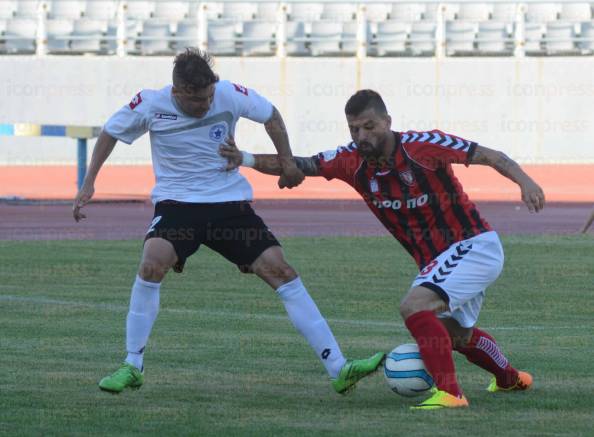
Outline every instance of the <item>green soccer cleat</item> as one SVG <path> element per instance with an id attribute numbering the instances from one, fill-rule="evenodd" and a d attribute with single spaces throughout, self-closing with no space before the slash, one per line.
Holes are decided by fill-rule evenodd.
<path id="1" fill-rule="evenodd" d="M 518 371 L 518 378 L 515 384 L 509 387 L 503 388 L 498 386 L 495 378 L 492 378 L 491 382 L 487 388 L 487 391 L 492 393 L 499 392 L 522 391 L 528 390 L 532 385 L 533 381 L 533 377 L 527 372 L 522 371 Z"/>
<path id="2" fill-rule="evenodd" d="M 435 387 L 431 389 L 432 396 L 417 405 L 410 407 L 411 410 L 430 410 L 452 408 L 464 408 L 469 406 L 467 399 L 462 395 L 459 397 L 453 395 L 445 391 L 440 390 Z"/>
<path id="3" fill-rule="evenodd" d="M 118 370 L 117 370 L 112 374 L 103 378 L 99 383 L 99 387 L 101 390 L 116 394 L 122 392 L 127 387 L 134 389 L 139 389 L 142 385 L 144 381 L 144 375 L 139 369 L 127 363 L 123 363 Z"/>
<path id="4" fill-rule="evenodd" d="M 332 380 L 332 385 L 335 391 L 340 394 L 344 394 L 353 389 L 359 380 L 375 372 L 384 360 L 385 356 L 384 352 L 378 352 L 369 358 L 357 360 L 348 360 L 342 368 L 337 378 Z"/>

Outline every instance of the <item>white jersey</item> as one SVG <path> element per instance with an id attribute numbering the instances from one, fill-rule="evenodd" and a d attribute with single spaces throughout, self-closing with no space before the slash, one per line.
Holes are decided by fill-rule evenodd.
<path id="1" fill-rule="evenodd" d="M 171 93 L 171 84 L 159 90 L 144 90 L 137 94 L 132 101 L 113 115 L 104 126 L 106 133 L 123 142 L 130 144 L 145 133 L 150 132 L 151 151 L 156 183 L 151 196 L 153 203 L 169 199 L 183 202 L 206 203 L 252 200 L 253 194 L 250 184 L 237 170 L 225 171 L 227 160 L 218 154 L 219 145 L 230 135 L 234 134 L 236 123 L 241 116 L 263 124 L 272 116 L 273 105 L 253 90 L 227 81 L 221 81 L 215 84 L 214 98 L 209 110 L 201 119 L 187 115 L 179 108 Z"/>

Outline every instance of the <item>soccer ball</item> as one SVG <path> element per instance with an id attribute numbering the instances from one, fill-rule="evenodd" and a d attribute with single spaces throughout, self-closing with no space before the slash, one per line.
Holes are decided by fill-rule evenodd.
<path id="1" fill-rule="evenodd" d="M 403 344 L 391 351 L 386 358 L 384 366 L 384 373 L 387 383 L 393 392 L 406 397 L 413 397 L 418 396 L 428 391 L 434 384 L 432 377 L 427 372 L 417 344 Z"/>

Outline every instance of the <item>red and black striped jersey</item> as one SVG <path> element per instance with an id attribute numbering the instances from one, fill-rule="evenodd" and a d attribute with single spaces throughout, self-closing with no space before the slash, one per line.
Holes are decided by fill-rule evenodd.
<path id="1" fill-rule="evenodd" d="M 363 198 L 371 210 L 388 230 L 413 257 L 421 269 L 454 243 L 491 230 L 490 226 L 480 215 L 476 207 L 469 199 L 453 172 L 452 164 L 469 164 L 477 144 L 437 130 L 425 132 L 394 132 L 396 144 L 392 165 L 383 167 L 366 160 L 359 153 L 354 142 L 334 150 L 321 153 L 316 156 L 321 175 L 328 179 L 338 178 L 353 186 Z"/>

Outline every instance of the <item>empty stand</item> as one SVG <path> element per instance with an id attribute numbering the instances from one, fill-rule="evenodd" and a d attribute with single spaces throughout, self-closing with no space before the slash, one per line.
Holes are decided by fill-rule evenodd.
<path id="1" fill-rule="evenodd" d="M 107 29 L 108 25 L 106 21 L 83 18 L 75 21 L 72 33 L 71 50 L 77 52 L 97 53 L 101 51 L 101 42 L 103 38 L 103 34 Z"/>
<path id="2" fill-rule="evenodd" d="M 67 19 L 51 19 L 46 22 L 47 44 L 48 53 L 56 53 L 65 52 L 70 51 L 69 38 L 74 29 L 74 25 L 72 21 Z"/>
<path id="3" fill-rule="evenodd" d="M 231 22 L 224 22 L 210 21 L 208 24 L 208 49 L 212 54 L 219 55 L 235 55 L 237 52 L 235 42 L 236 44 L 236 37 L 235 24 Z"/>
<path id="4" fill-rule="evenodd" d="M 311 42 L 310 47 L 311 54 L 315 56 L 324 55 L 335 55 L 340 53 L 340 44 L 342 32 L 342 23 L 333 21 L 316 21 L 312 23 L 312 28 L 310 38 Z"/>
<path id="5" fill-rule="evenodd" d="M 28 53 L 34 52 L 36 47 L 35 42 L 37 26 L 37 23 L 35 19 L 27 18 L 15 18 L 7 22 L 5 36 L 6 40 L 5 45 L 7 53 L 15 53 L 19 52 Z"/>
<path id="6" fill-rule="evenodd" d="M 274 54 L 273 45 L 277 26 L 276 22 L 270 21 L 253 21 L 244 23 L 242 39 L 242 55 L 270 55 Z"/>
<path id="7" fill-rule="evenodd" d="M 391 20 L 378 23 L 376 39 L 375 51 L 378 56 L 384 56 L 392 54 L 402 54 L 406 52 L 406 44 L 410 26 L 408 23 L 395 20 Z"/>

